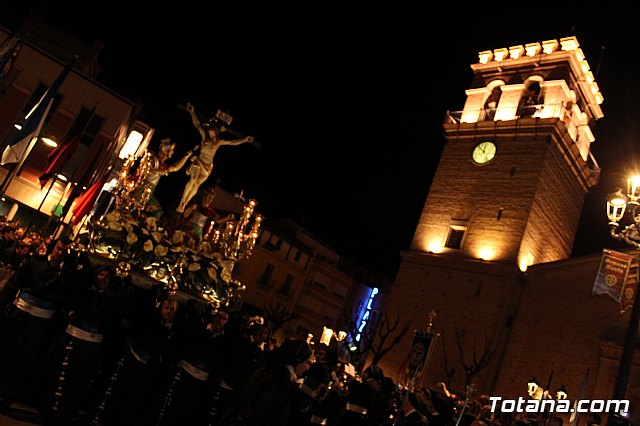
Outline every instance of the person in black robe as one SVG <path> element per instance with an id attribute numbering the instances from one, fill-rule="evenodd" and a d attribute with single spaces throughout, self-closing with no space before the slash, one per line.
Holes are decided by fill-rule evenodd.
<path id="1" fill-rule="evenodd" d="M 425 388 L 423 391 L 426 398 L 427 406 L 427 410 L 426 414 L 430 426 L 454 426 L 454 403 L 452 399 L 442 392 L 434 389 Z"/>
<path id="2" fill-rule="evenodd" d="M 90 424 L 95 425 L 131 426 L 136 425 L 140 411 L 150 403 L 151 389 L 156 389 L 160 386 L 170 367 L 176 364 L 177 352 L 183 332 L 180 318 L 177 314 L 179 304 L 174 296 L 168 294 L 156 308 L 154 302 L 154 310 L 146 322 L 139 323 L 128 340 L 126 350 L 112 369 L 98 400 L 89 412 Z M 145 307 L 140 306 L 140 310 L 146 311 Z"/>
<path id="3" fill-rule="evenodd" d="M 333 346 L 326 349 L 319 354 L 319 359 L 314 363 L 310 367 L 302 376 L 302 381 L 294 396 L 294 407 L 291 414 L 293 417 L 289 423 L 302 426 L 305 425 L 325 424 L 329 421 L 331 405 L 323 403 L 329 391 L 330 383 L 338 381 L 335 372 L 338 362 L 338 347 Z"/>
<path id="4" fill-rule="evenodd" d="M 396 386 L 392 378 L 385 376 L 380 381 L 380 389 L 374 393 L 371 405 L 365 418 L 364 426 L 383 426 L 391 424 L 390 420 L 395 413 L 394 401 L 397 393 Z"/>
<path id="5" fill-rule="evenodd" d="M 189 316 L 193 321 L 187 320 L 183 342 L 179 351 L 178 361 L 172 369 L 171 373 L 161 388 L 161 392 L 155 395 L 149 409 L 144 411 L 139 418 L 138 425 L 195 425 L 207 416 L 210 405 L 206 400 L 207 392 L 207 383 L 210 375 L 219 374 L 218 370 L 222 364 L 220 358 L 224 341 L 224 328 L 228 319 L 228 314 L 225 310 L 210 308 L 205 309 L 200 318 Z"/>
<path id="6" fill-rule="evenodd" d="M 371 407 L 375 395 L 380 389 L 380 381 L 384 376 L 381 368 L 376 365 L 371 365 L 363 372 L 362 381 L 354 380 L 349 384 L 347 400 L 344 411 L 338 424 L 341 426 L 364 426 L 367 413 Z"/>
<path id="7" fill-rule="evenodd" d="M 27 242 L 23 241 L 18 241 L 3 251 L 0 260 L 5 265 L 10 267 L 14 271 L 16 271 L 22 263 L 28 257 L 30 246 Z"/>
<path id="8" fill-rule="evenodd" d="M 297 380 L 308 369 L 312 362 L 313 351 L 306 341 L 290 339 L 285 341 L 275 350 L 270 354 L 270 359 L 254 372 L 247 383 L 244 389 L 223 415 L 219 423 L 220 426 L 288 426 L 294 395 L 298 386 Z"/>
<path id="9" fill-rule="evenodd" d="M 419 390 L 414 392 L 409 392 L 403 400 L 399 414 L 393 426 L 428 426 L 428 420 L 424 413 L 427 409 L 424 395 Z"/>
<path id="10" fill-rule="evenodd" d="M 0 305 L 4 305 L 3 317 L 0 323 L 0 379 L 0 405 L 7 407 L 14 401 L 30 404 L 34 403 L 34 393 L 37 388 L 38 367 L 42 362 L 42 354 L 56 335 L 58 322 L 68 294 L 70 281 L 77 272 L 80 265 L 71 260 L 65 261 L 69 253 L 70 242 L 67 238 L 56 241 L 49 255 L 34 257 L 23 263 L 5 285 L 0 293 Z"/>
<path id="11" fill-rule="evenodd" d="M 224 329 L 224 340 L 221 346 L 219 355 L 220 365 L 215 369 L 215 373 L 210 375 L 207 386 L 207 395 L 204 400 L 208 403 L 206 418 L 200 421 L 204 424 L 217 425 L 221 415 L 242 390 L 253 372 L 262 361 L 263 353 L 259 346 L 251 341 L 250 335 L 249 320 L 246 315 L 238 311 L 229 312 L 229 320 Z"/>
<path id="12" fill-rule="evenodd" d="M 116 279 L 114 269 L 108 266 L 100 266 L 95 269 L 94 277 L 84 289 L 78 288 L 76 300 L 69 311 L 67 324 L 64 333 L 60 334 L 47 351 L 43 366 L 42 382 L 40 388 L 38 403 L 40 410 L 48 419 L 51 424 L 67 425 L 81 418 L 85 407 L 95 390 L 93 386 L 98 378 L 103 364 L 103 357 L 105 336 L 109 334 L 119 319 L 118 297 L 120 293 L 121 281 Z"/>

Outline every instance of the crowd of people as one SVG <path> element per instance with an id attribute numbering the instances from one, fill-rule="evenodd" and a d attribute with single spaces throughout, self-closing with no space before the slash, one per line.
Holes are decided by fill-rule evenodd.
<path id="1" fill-rule="evenodd" d="M 192 299 L 179 302 L 175 295 L 161 286 L 146 288 L 133 284 L 127 268 L 100 263 L 83 252 L 74 250 L 69 239 L 48 240 L 25 234 L 14 222 L 0 220 L 0 261 L 9 273 L 0 288 L 0 411 L 17 402 L 35 407 L 49 425 L 119 425 L 307 426 L 318 425 L 343 426 L 405 426 L 410 425 L 453 426 L 458 408 L 457 400 L 440 387 L 404 391 L 376 365 L 369 366 L 360 375 L 349 370 L 348 351 L 338 345 L 315 345 L 305 339 L 287 339 L 276 345 L 271 343 L 268 326 L 261 317 L 252 317 L 239 310 L 231 311 Z"/>

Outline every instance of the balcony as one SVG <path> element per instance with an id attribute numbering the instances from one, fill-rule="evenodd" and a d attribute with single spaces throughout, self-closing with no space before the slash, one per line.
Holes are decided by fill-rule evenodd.
<path id="1" fill-rule="evenodd" d="M 488 121 L 506 121 L 527 118 L 559 118 L 568 124 L 573 126 L 574 133 L 577 131 L 575 112 L 562 102 L 561 104 L 546 104 L 493 108 L 486 108 L 473 110 L 453 111 L 448 111 L 445 118 L 445 124 L 474 123 Z"/>
<path id="2" fill-rule="evenodd" d="M 589 125 L 585 123 L 577 106 L 568 107 L 565 103 L 559 104 L 545 104 L 511 107 L 485 108 L 477 110 L 447 111 L 443 125 L 447 131 L 454 131 L 458 134 L 492 131 L 497 135 L 502 132 L 512 134 L 516 132 L 524 133 L 528 132 L 532 134 L 550 132 L 552 127 L 556 127 L 565 150 L 572 152 L 578 167 L 585 178 L 587 187 L 593 186 L 598 182 L 601 170 L 596 160 L 590 150 L 590 145 L 594 139 Z M 569 135 L 570 139 L 564 136 Z"/>

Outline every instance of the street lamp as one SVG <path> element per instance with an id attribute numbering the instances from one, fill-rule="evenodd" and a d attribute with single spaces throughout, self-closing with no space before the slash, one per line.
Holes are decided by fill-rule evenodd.
<path id="1" fill-rule="evenodd" d="M 640 176 L 635 176 L 628 179 L 626 195 L 619 189 L 613 194 L 607 203 L 607 213 L 609 221 L 610 235 L 615 239 L 623 242 L 635 248 L 640 248 L 640 205 Z M 634 301 L 625 339 L 613 396 L 614 401 L 625 399 L 632 365 L 640 318 L 640 294 L 636 284 Z M 621 221 L 629 210 L 632 222 L 621 228 Z M 614 423 L 615 416 L 609 415 L 608 425 Z"/>

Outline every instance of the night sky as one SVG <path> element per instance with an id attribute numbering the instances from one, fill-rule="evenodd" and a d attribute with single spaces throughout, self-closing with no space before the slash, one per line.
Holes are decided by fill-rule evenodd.
<path id="1" fill-rule="evenodd" d="M 143 119 L 156 128 L 152 148 L 165 136 L 177 143 L 176 158 L 201 140 L 187 114 L 176 106 L 190 101 L 201 114 L 213 115 L 218 108 L 231 112 L 234 130 L 256 137 L 262 147 L 247 145 L 220 148 L 210 180 L 233 193 L 240 191 L 259 202 L 258 209 L 269 218 L 284 216 L 294 218 L 341 253 L 360 260 L 377 269 L 395 272 L 402 251 L 408 248 L 444 143 L 442 125 L 447 110 L 461 110 L 479 51 L 576 35 L 604 96 L 604 118 L 597 122 L 592 150 L 602 169 L 601 181 L 588 195 L 573 254 L 597 253 L 604 247 L 621 247 L 608 237 L 604 201 L 635 165 L 639 138 L 640 98 L 638 51 L 630 46 L 638 39 L 637 25 L 629 12 L 577 8 L 574 2 L 542 2 L 516 6 L 511 2 L 436 3 L 424 1 L 249 2 L 239 1 L 122 2 L 122 8 L 106 1 L 54 0 L 43 20 L 87 41 L 98 40 L 105 44 L 99 59 L 103 69 L 98 81 L 130 99 L 144 101 Z M 159 199 L 167 205 L 175 201 L 188 176 L 181 171 L 162 179 L 158 187 Z M 8 27 L 24 10 L 29 2 L 1 1 L 0 16 Z"/>

